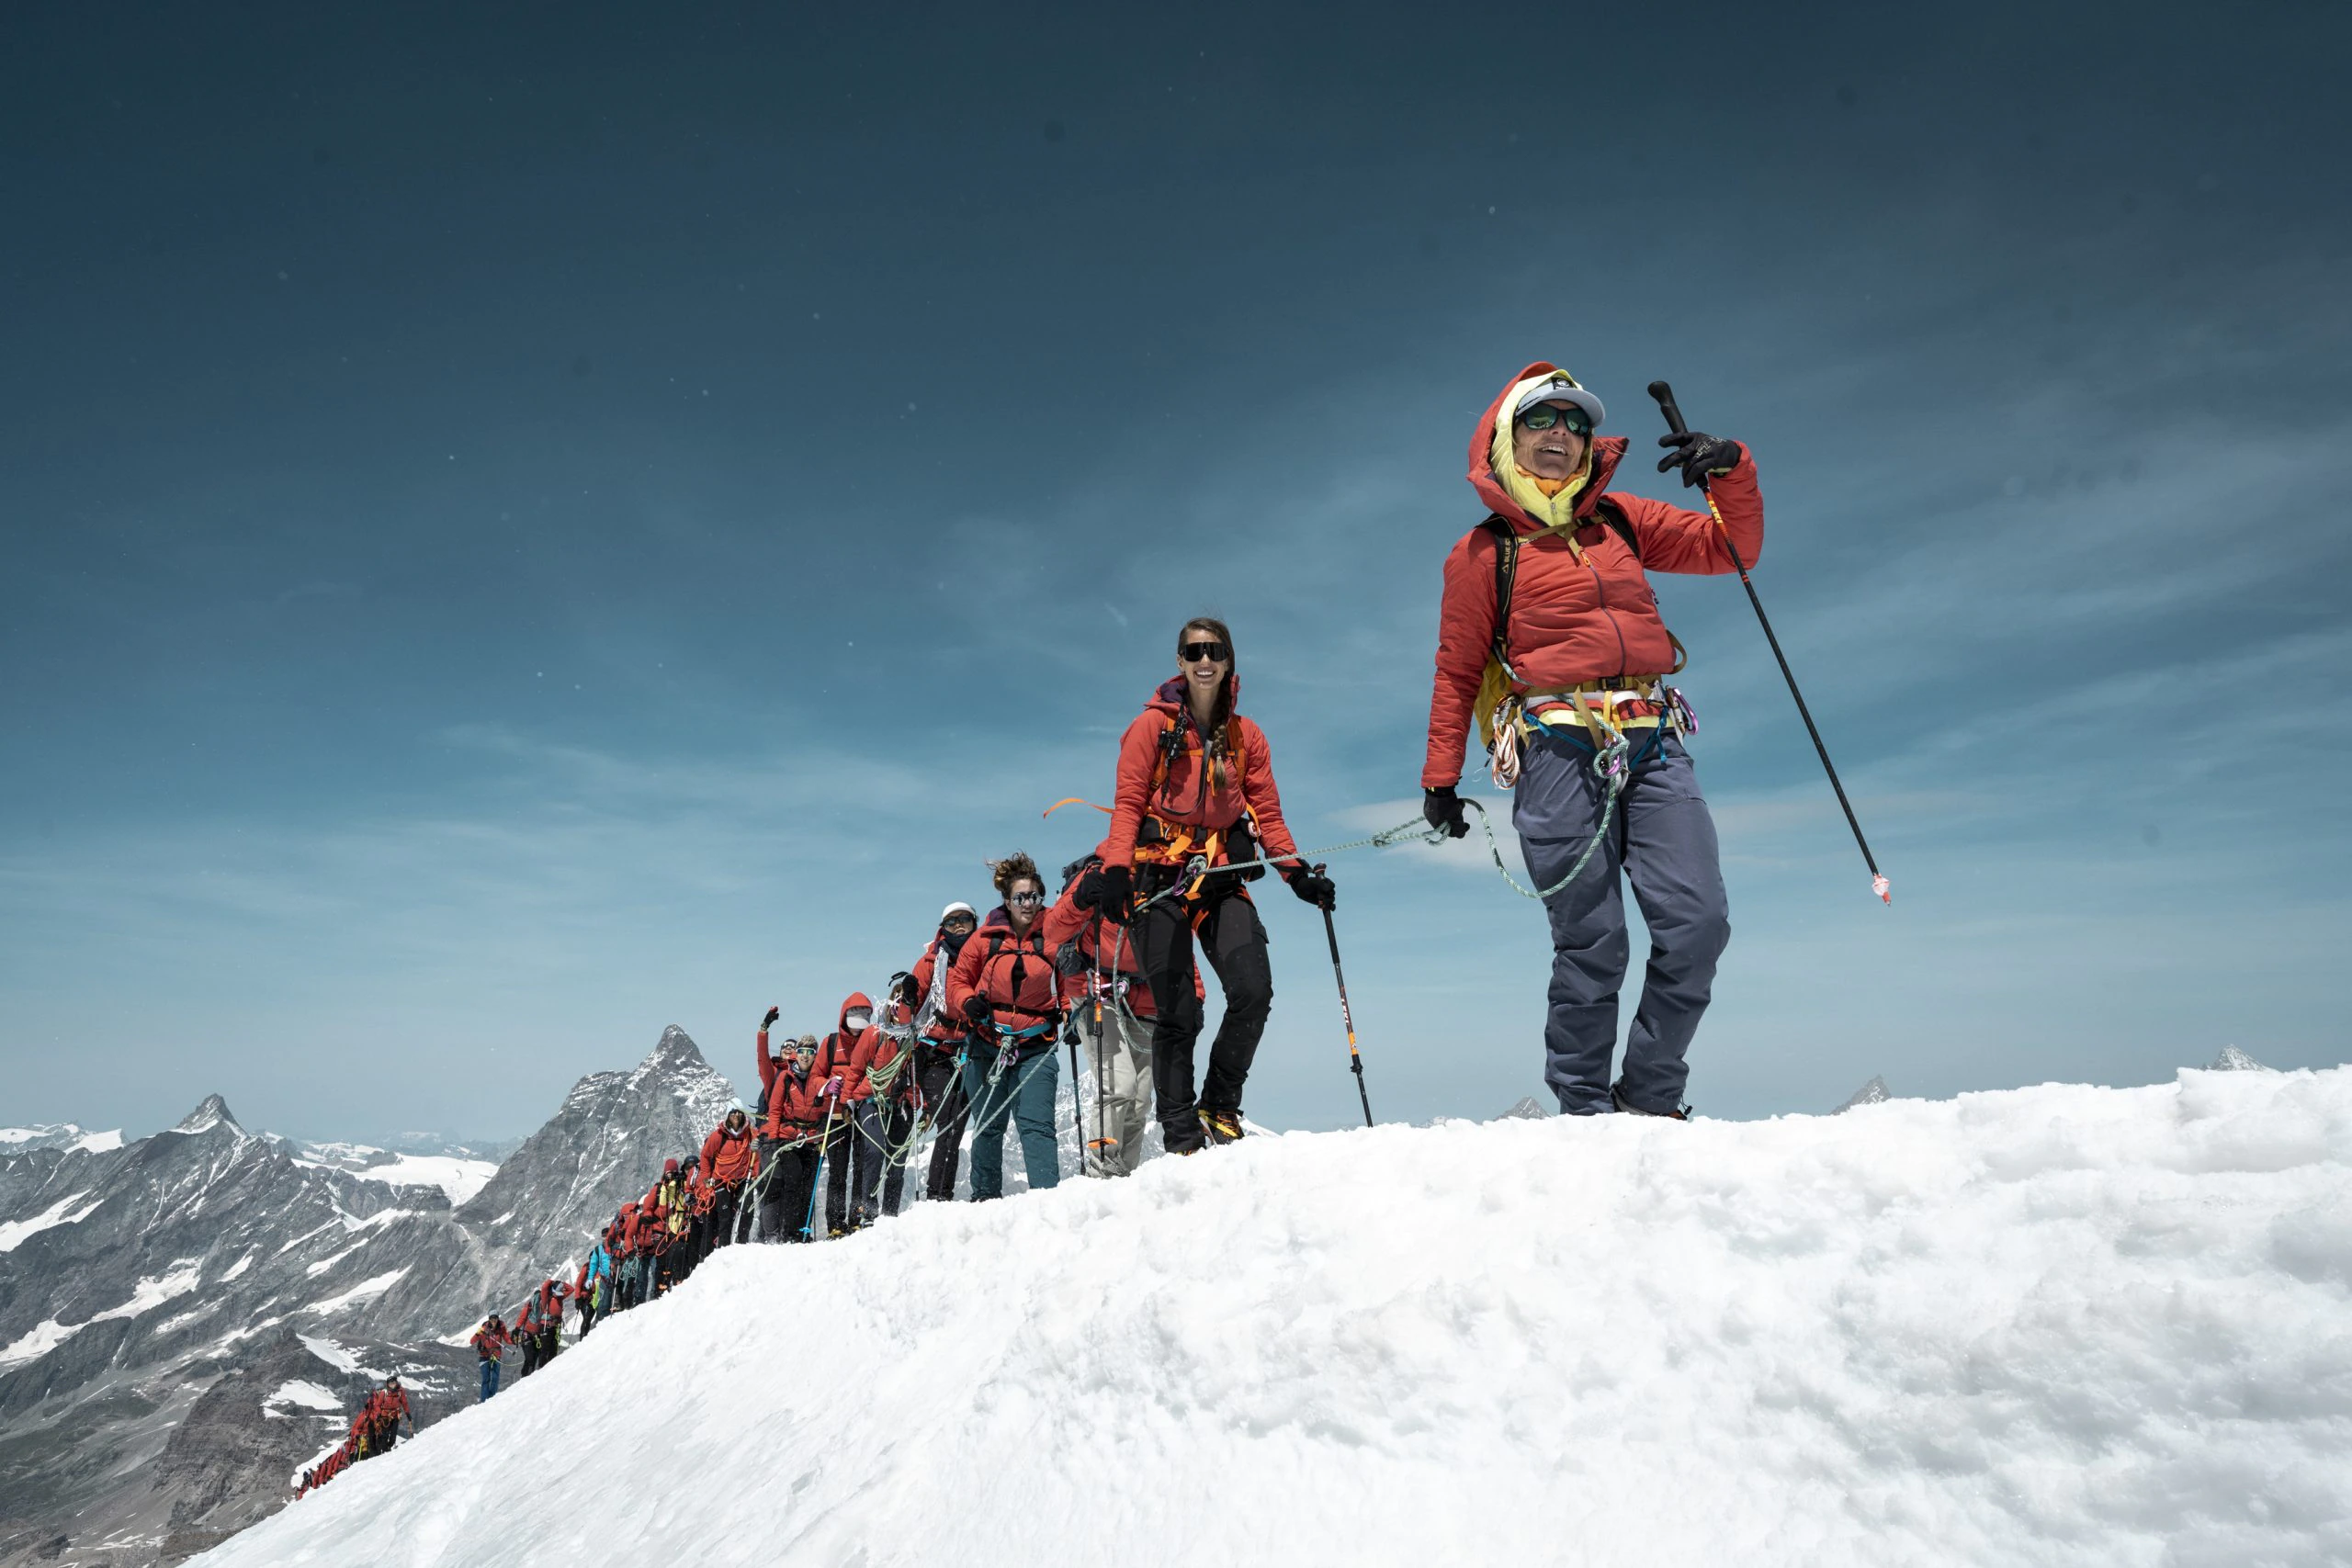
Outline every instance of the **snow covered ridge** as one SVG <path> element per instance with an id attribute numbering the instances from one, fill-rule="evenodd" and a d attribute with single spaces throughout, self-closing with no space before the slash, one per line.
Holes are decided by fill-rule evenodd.
<path id="1" fill-rule="evenodd" d="M 90 1153 L 106 1153 L 121 1147 L 124 1140 L 119 1129 L 91 1133 L 71 1122 L 23 1128 L 0 1128 L 0 1156 L 22 1153 L 35 1149 L 54 1148 Z"/>
<path id="2" fill-rule="evenodd" d="M 672 1298 L 611 1320 L 543 1371 L 203 1558 L 224 1568 L 302 1562 L 506 1568 L 567 1560 L 1007 1564 L 1106 1558 L 1140 1565 L 1219 1560 L 1321 1564 L 2340 1564 L 2352 1559 L 2352 1070 L 2183 1072 L 2174 1084 L 2128 1091 L 2058 1085 L 1754 1122 L 1540 1118 L 1270 1137 L 987 1206 L 932 1204 L 838 1246 L 722 1250 Z M 581 1442 L 621 1421 L 629 1441 Z"/>

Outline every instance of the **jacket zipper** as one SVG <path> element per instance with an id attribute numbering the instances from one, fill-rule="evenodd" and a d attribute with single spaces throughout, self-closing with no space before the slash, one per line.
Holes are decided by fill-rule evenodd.
<path id="1" fill-rule="evenodd" d="M 1625 662 L 1629 657 L 1620 624 L 1613 610 L 1607 604 L 1605 583 L 1596 567 L 1588 558 L 1584 563 L 1595 581 L 1598 606 L 1609 620 L 1620 647 L 1620 674 L 1623 673 Z"/>

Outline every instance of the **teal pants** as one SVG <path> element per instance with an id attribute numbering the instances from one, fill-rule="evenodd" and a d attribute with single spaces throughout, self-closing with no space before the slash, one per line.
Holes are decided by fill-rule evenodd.
<path id="1" fill-rule="evenodd" d="M 1008 1119 L 1016 1124 L 1031 1190 L 1053 1189 L 1058 1182 L 1058 1154 L 1055 1123 L 1055 1096 L 1058 1066 L 1050 1034 L 1043 1044 L 1025 1045 L 991 1084 L 989 1080 L 994 1058 L 977 1055 L 965 1065 L 964 1085 L 972 1108 L 970 1168 L 972 1196 L 977 1201 L 1003 1196 L 1003 1137 Z"/>

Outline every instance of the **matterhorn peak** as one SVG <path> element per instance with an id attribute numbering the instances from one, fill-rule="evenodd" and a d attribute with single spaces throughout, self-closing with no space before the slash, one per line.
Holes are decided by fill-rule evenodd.
<path id="1" fill-rule="evenodd" d="M 2215 1071 L 2256 1071 L 2266 1072 L 2274 1070 L 2233 1044 L 2226 1046 L 2207 1070 Z"/>
<path id="2" fill-rule="evenodd" d="M 238 1122 L 221 1095 L 215 1093 L 207 1097 L 199 1105 L 178 1122 L 172 1131 L 190 1134 L 200 1134 L 225 1123 L 240 1139 L 248 1135 Z"/>
<path id="3" fill-rule="evenodd" d="M 1880 1103 L 1891 1099 L 1891 1093 L 1883 1077 L 1875 1075 L 1832 1113 L 1837 1114 L 1859 1106 Z"/>

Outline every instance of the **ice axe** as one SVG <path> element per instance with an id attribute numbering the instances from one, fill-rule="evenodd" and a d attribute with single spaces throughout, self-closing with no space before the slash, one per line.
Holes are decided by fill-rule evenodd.
<path id="1" fill-rule="evenodd" d="M 1723 543 L 1734 564 L 1858 845 L 1871 876 L 1872 891 L 1891 907 L 1891 885 L 1880 871 L 1853 809 L 1749 575 L 1718 509 L 1714 505 L 1707 479 L 1702 476 L 1699 486 L 1706 495 Z M 1647 392 L 1657 400 L 1672 434 L 1682 434 L 1689 430 L 1669 384 L 1662 379 L 1650 382 Z"/>

